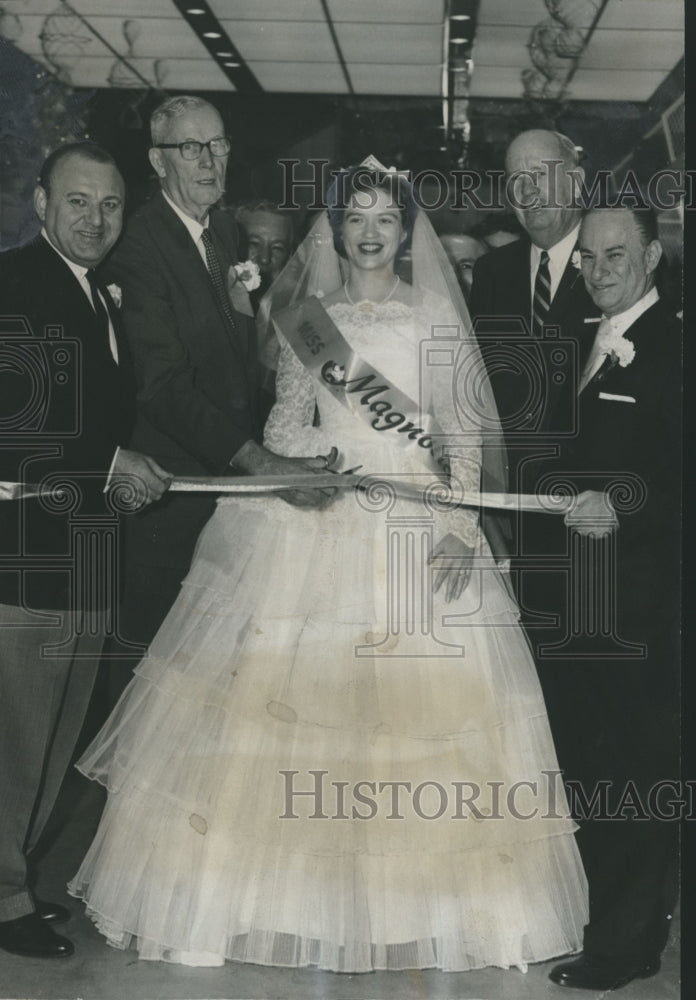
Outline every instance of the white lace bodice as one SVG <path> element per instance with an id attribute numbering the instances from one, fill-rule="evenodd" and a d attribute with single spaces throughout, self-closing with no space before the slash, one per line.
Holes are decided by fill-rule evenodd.
<path id="1" fill-rule="evenodd" d="M 276 382 L 276 402 L 265 426 L 264 445 L 275 453 L 295 457 L 325 454 L 335 445 L 341 456 L 341 469 L 361 465 L 361 472 L 383 474 L 432 472 L 424 454 L 416 447 L 401 450 L 389 439 L 374 430 L 312 377 L 286 342 L 281 349 Z M 391 301 L 382 305 L 337 303 L 326 308 L 328 313 L 354 351 L 414 401 L 420 400 L 421 345 L 433 320 L 424 306 L 414 308 L 399 302 Z M 480 468 L 478 443 L 469 438 L 468 445 L 449 450 L 453 476 L 464 490 L 474 492 L 479 490 Z M 477 540 L 478 514 L 474 508 L 459 508 L 438 514 L 437 533 L 441 536 L 449 532 L 457 534 L 473 547 Z M 457 428 L 450 370 L 442 380 L 446 390 L 437 392 L 436 416 L 443 430 Z"/>

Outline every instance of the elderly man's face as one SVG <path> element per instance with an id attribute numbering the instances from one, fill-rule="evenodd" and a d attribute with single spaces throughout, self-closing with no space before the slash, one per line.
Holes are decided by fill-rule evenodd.
<path id="1" fill-rule="evenodd" d="M 477 259 L 487 253 L 487 248 L 476 238 L 462 234 L 443 234 L 439 239 L 456 274 L 463 291 L 467 296 L 472 287 L 473 273 L 473 267 Z"/>
<path id="2" fill-rule="evenodd" d="M 588 292 L 597 306 L 609 317 L 620 314 L 630 308 L 651 288 L 654 281 L 654 273 L 662 253 L 660 244 L 656 240 L 646 245 L 638 226 L 631 213 L 625 209 L 599 209 L 590 213 L 583 222 L 579 239 L 582 273 Z"/>
<path id="3" fill-rule="evenodd" d="M 240 217 L 247 234 L 249 258 L 257 264 L 262 275 L 271 281 L 275 280 L 287 262 L 292 250 L 292 228 L 290 220 L 272 212 L 258 210 L 245 213 Z"/>
<path id="4" fill-rule="evenodd" d="M 50 177 L 48 191 L 39 185 L 34 192 L 34 204 L 38 217 L 43 223 L 51 243 L 72 262 L 87 268 L 93 268 L 100 263 L 115 243 L 121 232 L 125 192 L 123 181 L 119 172 L 113 164 L 96 162 L 76 152 L 67 155 L 56 164 Z"/>
<path id="5" fill-rule="evenodd" d="M 159 177 L 162 188 L 177 206 L 188 215 L 200 222 L 204 221 L 211 206 L 218 202 L 224 191 L 228 155 L 218 156 L 212 155 L 209 148 L 204 147 L 196 160 L 185 160 L 178 149 L 150 149 L 150 160 Z M 160 141 L 164 143 L 181 143 L 187 141 L 207 142 L 225 135 L 222 119 L 212 106 L 189 110 L 171 119 L 167 133 Z"/>
<path id="6" fill-rule="evenodd" d="M 556 162 L 564 159 L 564 153 L 555 136 L 549 132 L 534 130 L 520 135 L 511 143 L 506 156 L 506 169 L 508 174 L 510 197 L 515 214 L 535 245 L 548 250 L 570 233 L 578 221 L 578 212 L 574 205 L 575 183 L 568 164 Z M 583 175 L 581 168 L 575 168 L 575 178 L 580 179 Z"/>

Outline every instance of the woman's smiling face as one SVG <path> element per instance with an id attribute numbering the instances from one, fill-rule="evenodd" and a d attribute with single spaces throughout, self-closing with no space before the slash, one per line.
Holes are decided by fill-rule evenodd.
<path id="1" fill-rule="evenodd" d="M 370 189 L 353 195 L 345 211 L 341 231 L 346 256 L 350 263 L 363 270 L 377 270 L 387 266 L 392 266 L 397 253 L 406 236 L 403 226 L 401 214 L 390 192 L 379 189 Z"/>

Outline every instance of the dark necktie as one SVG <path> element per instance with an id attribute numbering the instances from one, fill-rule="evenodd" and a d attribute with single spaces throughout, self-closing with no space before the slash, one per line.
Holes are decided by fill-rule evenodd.
<path id="1" fill-rule="evenodd" d="M 231 329 L 235 330 L 236 326 L 226 286 L 222 274 L 218 257 L 211 238 L 209 229 L 204 228 L 201 234 L 201 238 L 205 249 L 207 266 L 216 295 Z"/>
<path id="2" fill-rule="evenodd" d="M 532 308 L 532 335 L 536 338 L 541 338 L 543 334 L 543 326 L 551 304 L 551 286 L 549 266 L 549 256 L 546 250 L 542 250 L 535 280 Z"/>
<path id="3" fill-rule="evenodd" d="M 109 320 L 108 315 L 99 291 L 99 287 L 95 272 L 94 270 L 88 269 L 86 273 L 86 277 L 90 288 L 94 310 L 96 314 L 97 325 L 102 342 L 107 348 L 111 355 L 111 350 L 109 328 Z"/>

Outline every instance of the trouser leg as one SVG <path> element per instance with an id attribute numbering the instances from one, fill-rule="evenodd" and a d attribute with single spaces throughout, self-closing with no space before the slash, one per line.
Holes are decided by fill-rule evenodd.
<path id="1" fill-rule="evenodd" d="M 73 633 L 73 618 L 68 612 L 55 612 L 61 623 L 45 626 L 37 625 L 37 616 L 21 608 L 0 606 L 0 920 L 9 920 L 32 912 L 34 907 L 27 883 L 27 845 L 34 846 L 54 803 L 80 727 L 74 723 L 74 697 L 71 691 L 71 677 L 77 638 Z M 93 648 L 92 666 L 85 669 L 77 686 L 85 690 L 88 699 L 102 638 L 93 639 L 89 643 Z M 42 654 L 42 646 L 62 644 L 61 656 Z"/>

